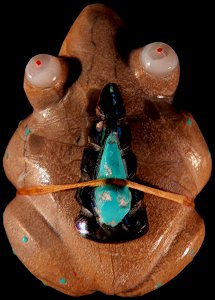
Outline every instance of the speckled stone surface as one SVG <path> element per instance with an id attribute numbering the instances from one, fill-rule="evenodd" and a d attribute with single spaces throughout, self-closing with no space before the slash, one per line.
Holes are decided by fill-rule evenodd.
<path id="1" fill-rule="evenodd" d="M 118 16 L 107 7 L 95 4 L 84 9 L 71 28 L 60 50 L 59 59 L 62 69 L 58 82 L 49 88 L 39 88 L 32 85 L 25 78 L 24 87 L 27 96 L 34 109 L 34 113 L 22 121 L 13 136 L 5 152 L 4 167 L 8 179 L 18 188 L 27 186 L 76 182 L 80 179 L 80 170 L 83 151 L 88 142 L 88 134 L 95 111 L 95 106 L 102 88 L 109 82 L 117 83 L 123 98 L 132 135 L 132 150 L 137 158 L 137 177 L 156 187 L 195 198 L 209 179 L 211 171 L 211 160 L 206 143 L 193 117 L 188 113 L 175 111 L 171 103 L 179 80 L 179 67 L 169 75 L 162 78 L 147 73 L 141 66 L 139 57 L 141 49 L 135 49 L 125 56 L 119 43 L 124 27 Z M 204 236 L 204 222 L 194 209 L 153 196 L 145 195 L 144 199 L 147 209 L 149 229 L 145 235 L 132 241 L 118 244 L 102 244 L 82 238 L 75 229 L 74 222 L 80 209 L 75 199 L 75 190 L 40 196 L 16 196 L 6 208 L 4 216 L 4 226 L 13 250 L 26 267 L 37 277 L 46 284 L 64 293 L 75 296 L 88 294 L 96 291 L 123 296 L 137 296 L 150 292 L 164 284 L 177 275 L 194 257 L 201 246 Z"/>

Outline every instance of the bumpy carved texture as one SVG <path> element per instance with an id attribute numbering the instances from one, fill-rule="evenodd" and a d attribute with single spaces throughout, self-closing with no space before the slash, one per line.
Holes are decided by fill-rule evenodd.
<path id="1" fill-rule="evenodd" d="M 172 104 L 172 99 L 179 80 L 179 65 L 177 56 L 170 46 L 162 43 L 150 45 L 141 49 L 136 49 L 125 55 L 120 36 L 125 29 L 119 17 L 110 9 L 102 5 L 95 4 L 85 8 L 73 25 L 64 42 L 57 58 L 46 55 L 41 55 L 30 61 L 26 69 L 24 87 L 27 96 L 34 109 L 34 113 L 22 121 L 8 145 L 4 159 L 4 168 L 7 176 L 17 189 L 23 187 L 52 184 L 62 184 L 80 181 L 81 175 L 81 164 L 84 150 L 88 145 L 89 132 L 95 121 L 97 101 L 102 90 L 109 82 L 116 83 L 122 96 L 126 112 L 126 121 L 129 126 L 132 138 L 130 147 L 136 156 L 137 165 L 136 176 L 141 180 L 155 187 L 187 196 L 194 199 L 208 181 L 211 170 L 211 160 L 206 143 L 193 117 L 188 113 L 176 112 Z M 194 209 L 157 197 L 145 194 L 144 199 L 150 228 L 146 234 L 136 239 L 122 243 L 107 243 L 103 244 L 81 237 L 74 226 L 80 210 L 75 191 L 65 191 L 41 196 L 16 196 L 6 209 L 4 216 L 4 224 L 8 238 L 16 254 L 27 268 L 44 283 L 67 294 L 77 296 L 91 293 L 98 290 L 104 293 L 125 296 L 143 295 L 166 283 L 180 272 L 193 258 L 201 246 L 204 236 L 204 222 Z"/>

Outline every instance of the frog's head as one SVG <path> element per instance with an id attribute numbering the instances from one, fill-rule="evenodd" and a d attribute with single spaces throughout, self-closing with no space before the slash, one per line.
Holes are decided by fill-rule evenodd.
<path id="1" fill-rule="evenodd" d="M 110 82 L 118 85 L 126 109 L 127 117 L 148 114 L 149 109 L 159 113 L 160 106 L 171 103 L 179 80 L 179 60 L 173 49 L 167 44 L 160 42 L 152 43 L 134 50 L 129 41 L 125 39 L 126 29 L 117 15 L 110 9 L 101 5 L 87 6 L 75 22 L 65 39 L 57 57 L 46 54 L 35 55 L 28 63 L 25 71 L 24 88 L 27 96 L 36 113 L 45 118 L 46 126 L 52 127 L 53 119 L 58 120 L 63 111 L 67 110 L 67 115 L 73 118 L 63 122 L 61 117 L 61 124 L 52 130 L 62 126 L 66 127 L 65 122 L 70 123 L 70 128 L 79 127 L 79 137 L 83 135 L 88 120 L 96 115 L 96 108 L 102 89 Z M 102 106 L 106 105 L 103 100 Z M 102 97 L 105 101 L 107 97 Z"/>

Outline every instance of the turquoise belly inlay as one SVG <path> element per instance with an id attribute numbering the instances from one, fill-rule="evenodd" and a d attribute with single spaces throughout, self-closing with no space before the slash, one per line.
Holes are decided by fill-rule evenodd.
<path id="1" fill-rule="evenodd" d="M 130 211 L 131 207 L 131 199 L 132 199 L 130 191 L 127 187 L 105 186 L 95 188 L 95 203 L 96 211 L 99 217 L 99 222 L 114 227 L 122 221 L 126 214 Z M 97 178 L 115 178 L 126 179 L 127 175 L 125 169 L 118 144 L 117 133 L 113 132 L 112 131 L 106 139 L 102 155 L 98 172 Z"/>

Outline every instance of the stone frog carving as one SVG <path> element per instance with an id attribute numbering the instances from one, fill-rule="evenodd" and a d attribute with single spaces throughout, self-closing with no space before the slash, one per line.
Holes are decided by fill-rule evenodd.
<path id="1" fill-rule="evenodd" d="M 206 143 L 191 113 L 175 111 L 172 101 L 179 79 L 179 63 L 177 55 L 171 47 L 161 42 L 152 43 L 141 48 L 125 51 L 122 37 L 126 30 L 120 18 L 108 7 L 98 4 L 93 4 L 85 8 L 74 23 L 64 41 L 58 57 L 42 54 L 33 57 L 26 66 L 24 85 L 25 92 L 33 108 L 33 113 L 20 123 L 5 152 L 4 161 L 4 169 L 8 178 L 17 189 L 35 186 L 56 185 L 87 180 L 104 175 L 104 168 L 108 172 L 109 163 L 118 162 L 118 168 L 112 171 L 117 176 L 130 178 L 161 190 L 183 195 L 194 200 L 208 181 L 211 171 L 211 160 Z M 92 190 L 80 189 L 49 193 L 42 195 L 16 195 L 6 208 L 4 215 L 4 226 L 13 250 L 29 271 L 46 284 L 64 293 L 74 296 L 84 295 L 99 291 L 109 295 L 136 296 L 145 294 L 161 286 L 176 276 L 193 258 L 201 246 L 205 233 L 204 221 L 193 208 L 153 195 L 125 189 L 123 197 L 117 200 L 118 193 L 113 192 L 114 203 L 123 204 L 113 223 L 107 211 L 111 212 L 115 209 L 107 203 L 110 195 L 110 187 L 102 186 Z M 108 99 L 113 94 L 117 95 L 116 102 L 120 109 L 110 110 Z M 99 201 L 101 194 L 106 201 L 104 205 Z M 110 149 L 114 149 L 113 159 L 110 159 Z M 138 204 L 136 210 L 131 213 L 135 205 L 134 198 Z"/>

